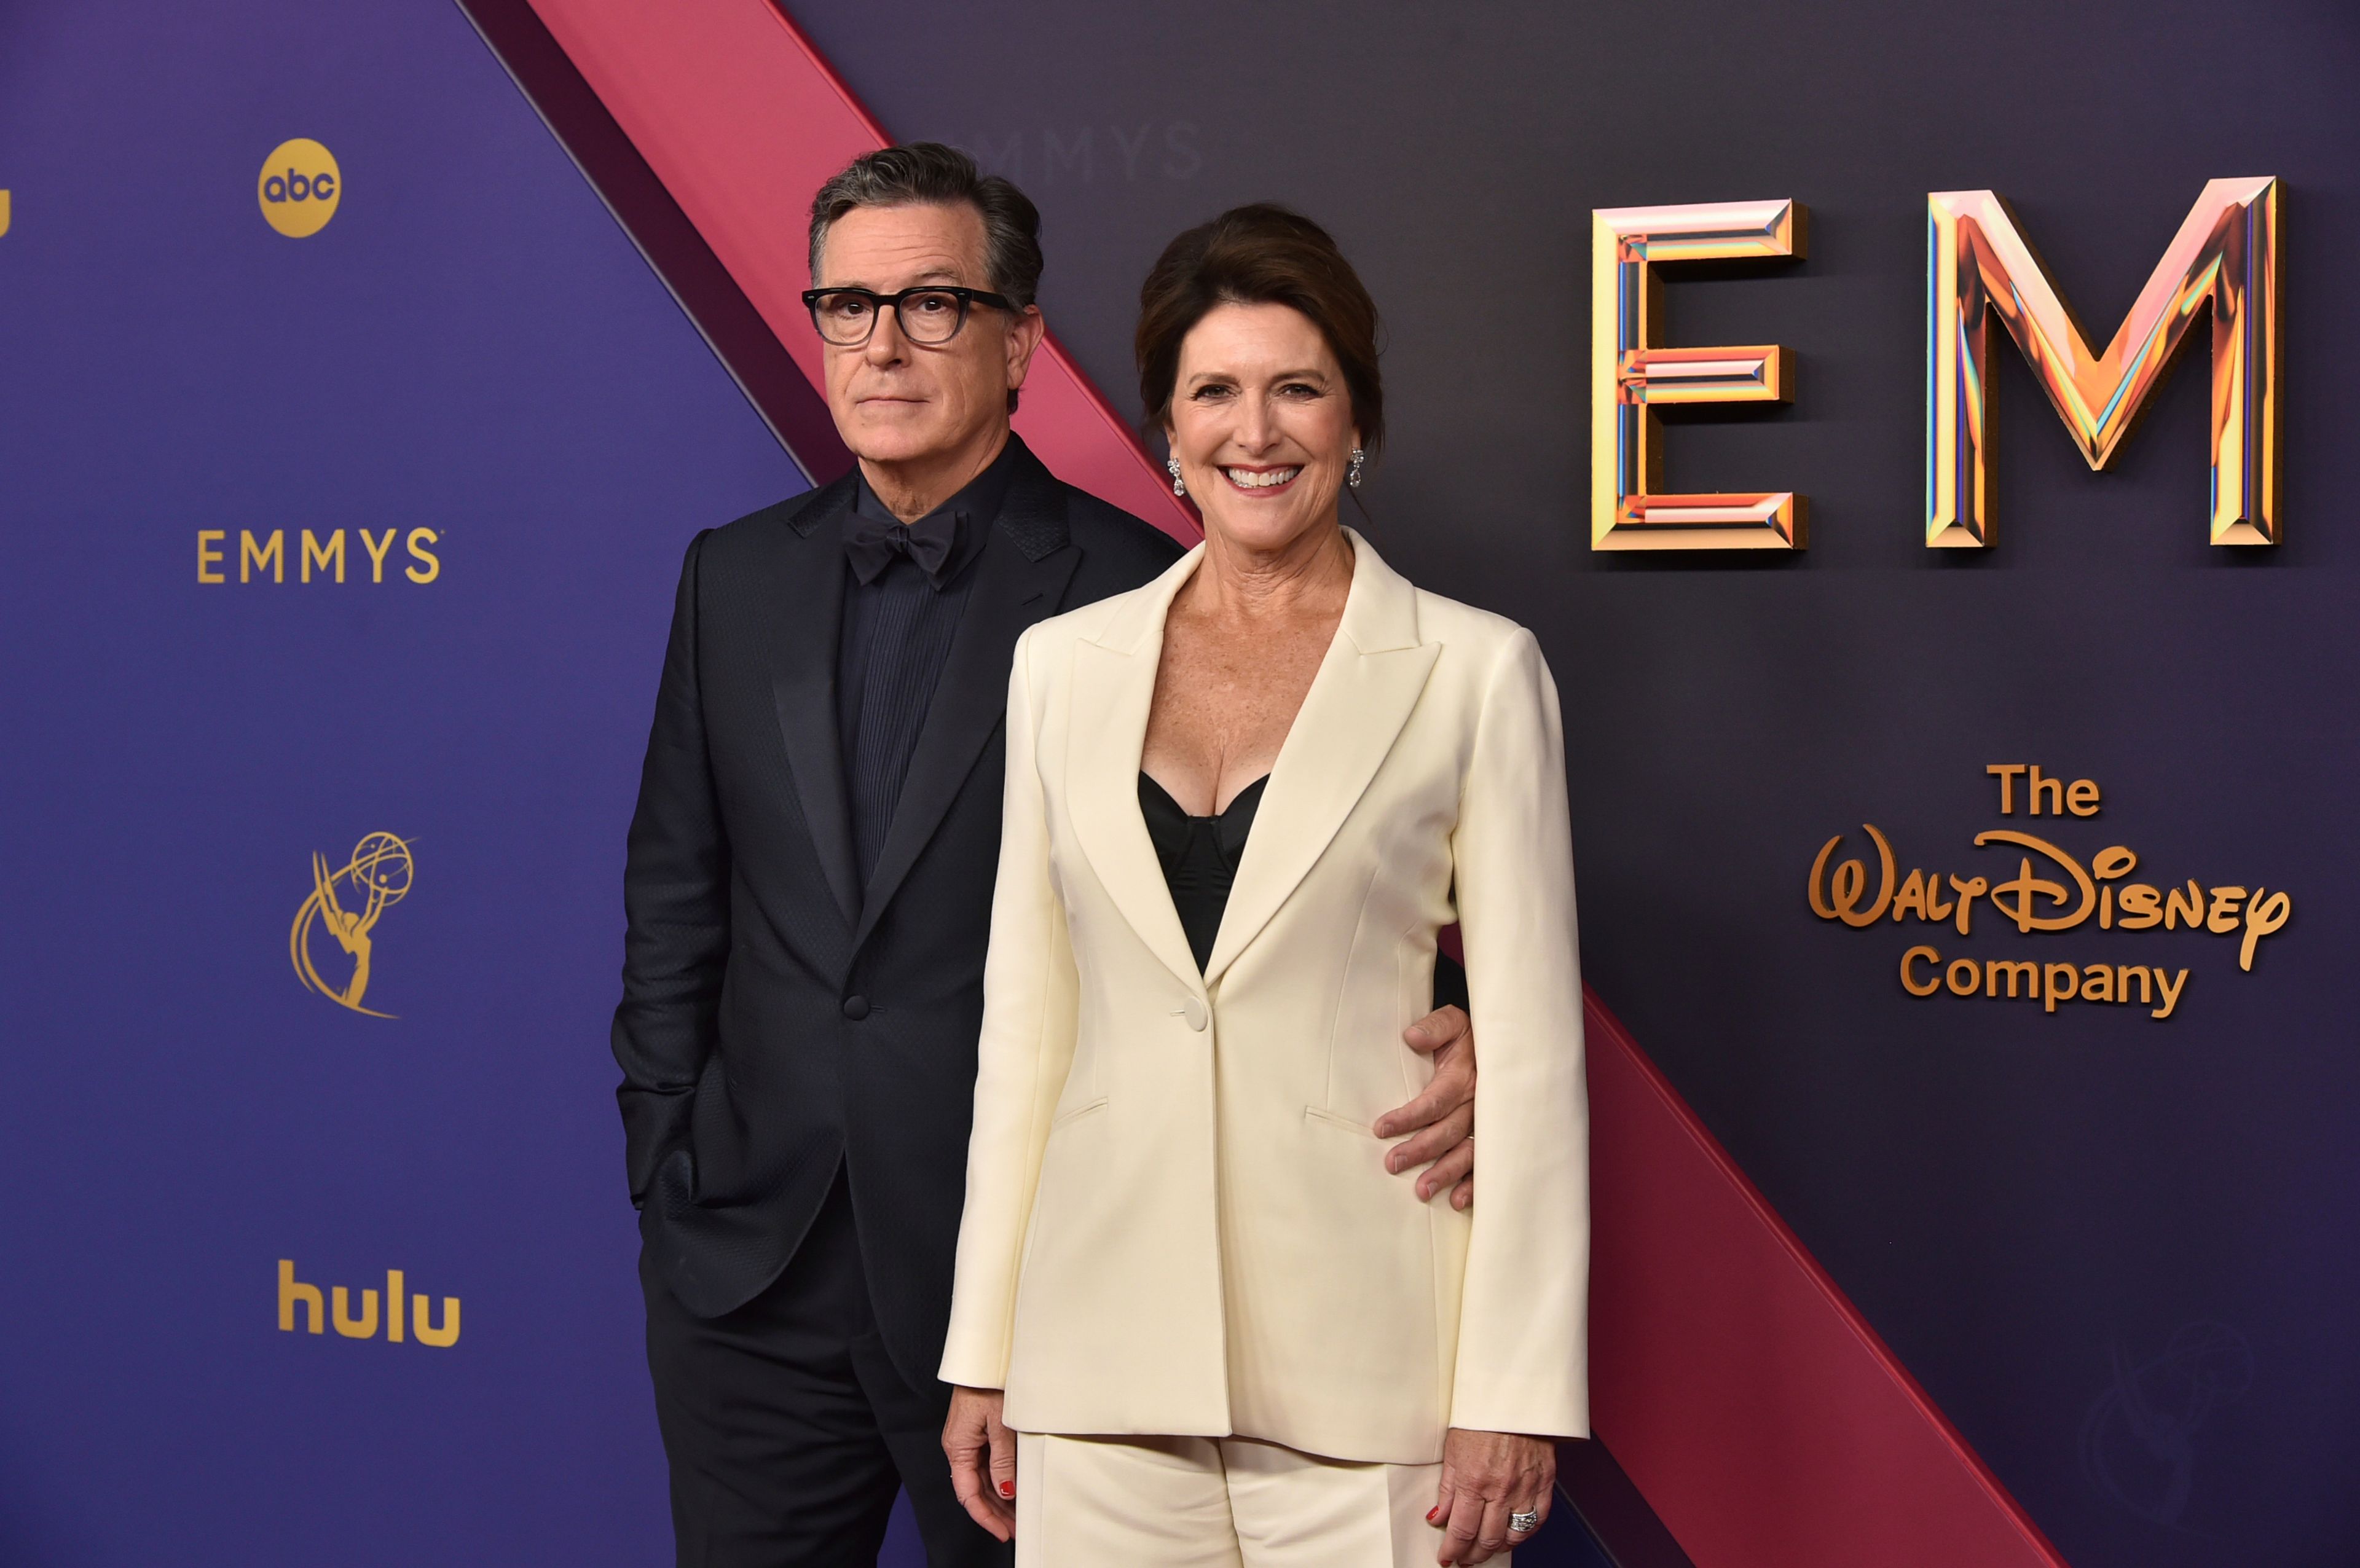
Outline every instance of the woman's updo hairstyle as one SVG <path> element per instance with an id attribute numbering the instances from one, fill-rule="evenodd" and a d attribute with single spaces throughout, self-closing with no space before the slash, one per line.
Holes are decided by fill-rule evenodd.
<path id="1" fill-rule="evenodd" d="M 1142 285 L 1135 346 L 1145 428 L 1152 434 L 1167 426 L 1185 338 L 1202 318 L 1220 304 L 1280 304 L 1295 309 L 1317 327 L 1341 368 L 1363 451 L 1376 454 L 1383 441 L 1382 397 L 1378 361 L 1379 317 L 1371 298 L 1328 234 L 1313 221 L 1275 203 L 1240 206 L 1173 239 Z"/>

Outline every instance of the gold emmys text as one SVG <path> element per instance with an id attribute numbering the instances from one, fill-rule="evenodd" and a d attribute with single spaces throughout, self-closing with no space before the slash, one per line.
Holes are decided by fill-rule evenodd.
<path id="1" fill-rule="evenodd" d="M 274 529 L 260 537 L 251 529 L 239 529 L 235 580 L 246 584 L 266 577 L 272 583 L 285 583 L 292 554 L 299 583 L 309 584 L 315 577 L 341 584 L 347 581 L 348 556 L 345 528 L 333 529 L 323 539 L 306 528 L 300 531 L 300 544 L 290 549 L 285 529 Z M 433 548 L 442 538 L 435 529 L 418 526 L 402 537 L 400 529 L 388 528 L 381 538 L 368 528 L 355 528 L 361 550 L 351 554 L 349 564 L 355 579 L 365 553 L 372 584 L 387 582 L 388 558 L 399 537 L 408 561 L 399 566 L 399 575 L 418 585 L 437 581 L 442 566 Z M 200 529 L 197 533 L 197 582 L 201 584 L 224 584 L 230 581 L 228 529 Z"/>

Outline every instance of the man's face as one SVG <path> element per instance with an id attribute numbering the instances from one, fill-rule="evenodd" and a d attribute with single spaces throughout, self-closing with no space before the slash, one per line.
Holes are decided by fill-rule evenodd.
<path id="1" fill-rule="evenodd" d="M 895 312 L 882 312 L 866 345 L 825 348 L 827 398 L 840 436 L 858 457 L 880 463 L 920 463 L 981 444 L 1006 425 L 1008 391 L 1020 387 L 1043 332 L 1037 309 L 1016 315 L 978 303 L 955 338 L 941 345 L 912 344 L 902 333 Z M 858 287 L 886 295 L 932 283 L 989 290 L 983 219 L 971 206 L 961 204 L 857 208 L 834 223 L 824 236 L 818 288 Z"/>

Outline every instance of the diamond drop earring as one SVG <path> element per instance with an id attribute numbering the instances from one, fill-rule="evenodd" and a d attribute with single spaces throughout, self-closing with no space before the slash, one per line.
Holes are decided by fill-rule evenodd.
<path id="1" fill-rule="evenodd" d="M 1172 477 L 1173 493 L 1176 495 L 1185 495 L 1186 492 L 1183 479 L 1181 466 L 1176 457 L 1167 458 L 1166 467 Z"/>
<path id="2" fill-rule="evenodd" d="M 1349 454 L 1347 482 L 1349 486 L 1356 490 L 1360 485 L 1365 452 L 1356 446 Z"/>

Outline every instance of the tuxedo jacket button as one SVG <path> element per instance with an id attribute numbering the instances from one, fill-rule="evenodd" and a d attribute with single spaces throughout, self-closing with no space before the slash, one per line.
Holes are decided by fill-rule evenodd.
<path id="1" fill-rule="evenodd" d="M 1209 1019 L 1208 1012 L 1204 1003 L 1193 996 L 1186 999 L 1181 1011 L 1184 1019 L 1192 1030 L 1201 1032 L 1207 1029 Z"/>
<path id="2" fill-rule="evenodd" d="M 841 1007 L 845 1017 L 854 1021 L 865 1019 L 870 1013 L 870 1006 L 866 997 L 857 994 L 846 997 Z"/>

